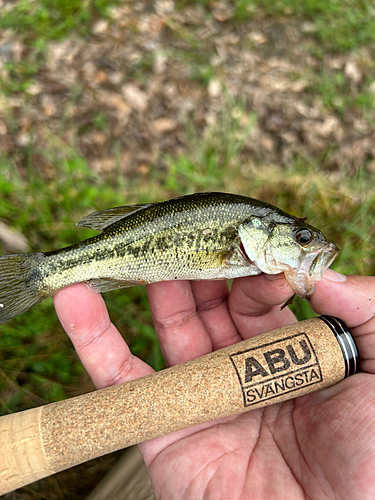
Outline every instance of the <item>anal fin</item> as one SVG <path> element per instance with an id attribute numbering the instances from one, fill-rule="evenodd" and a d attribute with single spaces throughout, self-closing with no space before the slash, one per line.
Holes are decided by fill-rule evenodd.
<path id="1" fill-rule="evenodd" d="M 87 282 L 91 286 L 98 292 L 105 292 L 114 290 L 133 286 L 143 284 L 147 284 L 140 280 L 128 281 L 112 279 L 113 278 L 100 278 L 98 279 L 92 279 Z"/>

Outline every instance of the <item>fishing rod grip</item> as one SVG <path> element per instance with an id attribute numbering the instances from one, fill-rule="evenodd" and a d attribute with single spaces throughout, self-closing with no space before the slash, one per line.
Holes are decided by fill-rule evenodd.
<path id="1" fill-rule="evenodd" d="M 287 400 L 329 386 L 358 371 L 359 361 L 356 346 L 345 324 L 336 318 L 325 316 L 283 327 L 193 360 L 135 380 L 48 405 L 1 417 L 0 422 L 0 495 L 42 478 L 100 456 L 158 436 L 208 421 Z"/>

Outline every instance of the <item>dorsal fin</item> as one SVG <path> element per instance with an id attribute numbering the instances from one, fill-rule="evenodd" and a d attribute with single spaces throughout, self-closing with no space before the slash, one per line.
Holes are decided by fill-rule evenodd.
<path id="1" fill-rule="evenodd" d="M 118 207 L 107 209 L 101 211 L 93 212 L 83 217 L 76 225 L 80 227 L 85 227 L 96 230 L 101 231 L 116 222 L 126 217 L 135 212 L 147 207 L 152 204 L 136 204 L 138 205 L 133 205 Z"/>

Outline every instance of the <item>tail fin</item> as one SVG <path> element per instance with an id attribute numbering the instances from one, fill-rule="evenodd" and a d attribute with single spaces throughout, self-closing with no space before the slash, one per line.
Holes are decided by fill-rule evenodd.
<path id="1" fill-rule="evenodd" d="M 12 318 L 26 311 L 46 298 L 40 287 L 40 279 L 41 275 L 40 268 L 40 264 L 44 257 L 43 253 L 26 253 L 20 254 L 7 255 L 0 257 L 0 323 Z"/>

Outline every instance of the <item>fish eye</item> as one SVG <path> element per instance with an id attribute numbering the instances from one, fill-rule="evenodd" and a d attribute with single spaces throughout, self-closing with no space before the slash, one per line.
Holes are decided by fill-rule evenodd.
<path id="1" fill-rule="evenodd" d="M 305 228 L 300 228 L 296 233 L 296 238 L 297 242 L 303 246 L 305 246 L 311 242 L 313 238 L 313 236 L 310 230 Z"/>

